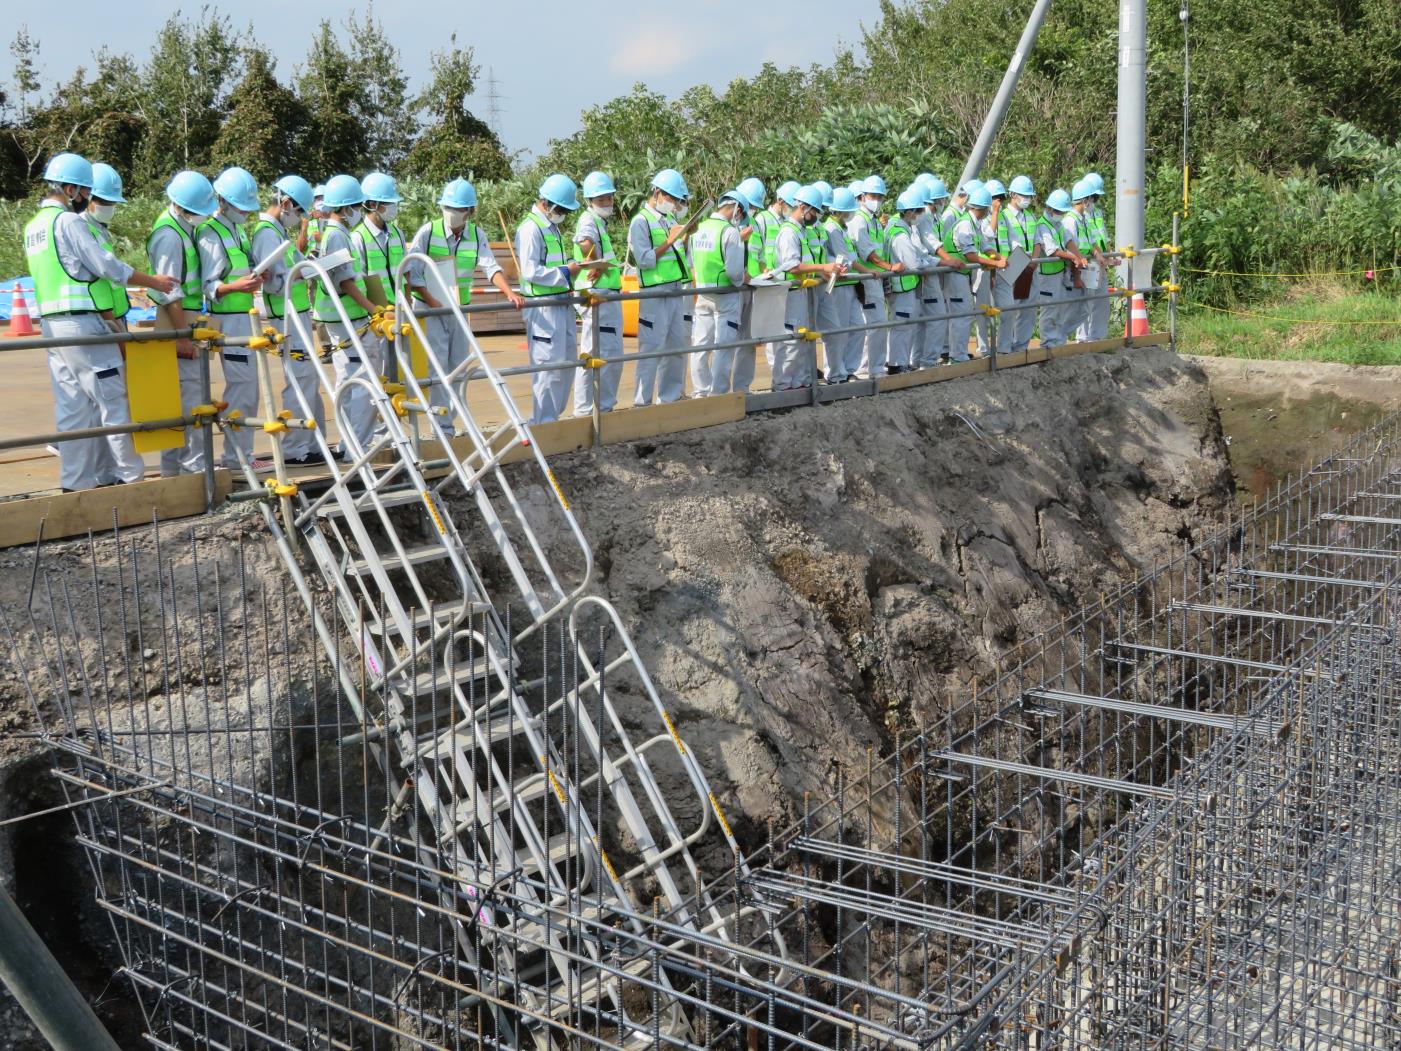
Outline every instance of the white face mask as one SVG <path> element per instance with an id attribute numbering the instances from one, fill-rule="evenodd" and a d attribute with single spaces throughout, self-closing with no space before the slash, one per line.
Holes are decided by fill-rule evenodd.
<path id="1" fill-rule="evenodd" d="M 465 209 L 443 207 L 441 215 L 445 224 L 449 229 L 459 230 L 465 225 L 467 217 L 467 210 Z"/>
<path id="2" fill-rule="evenodd" d="M 106 224 L 110 222 L 115 212 L 116 208 L 116 204 L 93 204 L 90 209 L 94 217 L 101 223 Z"/>
<path id="3" fill-rule="evenodd" d="M 874 215 L 878 212 L 882 202 L 878 198 L 867 197 L 862 199 L 862 207 L 869 215 Z"/>
<path id="4" fill-rule="evenodd" d="M 288 230 L 299 228 L 301 220 L 300 214 L 295 207 L 289 206 L 280 213 L 280 221 L 284 228 Z"/>
<path id="5" fill-rule="evenodd" d="M 363 216 L 363 209 L 356 207 L 348 210 L 345 220 L 347 227 L 353 229 L 359 224 Z"/>
<path id="6" fill-rule="evenodd" d="M 597 216 L 602 219 L 609 219 L 614 213 L 614 206 L 610 205 L 592 204 L 589 209 Z"/>
<path id="7" fill-rule="evenodd" d="M 550 209 L 547 215 L 548 220 L 557 226 L 561 225 L 567 217 L 569 213 L 563 209 L 556 207 Z"/>
<path id="8" fill-rule="evenodd" d="M 386 222 L 394 220 L 397 216 L 399 207 L 398 202 L 385 202 L 382 206 L 379 212 L 380 217 Z"/>
<path id="9" fill-rule="evenodd" d="M 230 205 L 226 204 L 223 209 L 225 214 L 236 226 L 240 226 L 246 223 L 249 213 L 234 208 Z"/>
<path id="10" fill-rule="evenodd" d="M 658 201 L 655 205 L 655 210 L 662 215 L 671 215 L 675 212 L 676 208 L 675 204 L 669 199 L 663 198 Z"/>

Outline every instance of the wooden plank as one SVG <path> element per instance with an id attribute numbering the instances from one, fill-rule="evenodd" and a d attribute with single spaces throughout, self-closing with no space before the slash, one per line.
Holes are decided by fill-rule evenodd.
<path id="1" fill-rule="evenodd" d="M 601 418 L 602 444 L 612 444 L 738 421 L 745 417 L 745 395 L 739 391 L 698 399 L 686 399 L 674 403 L 625 409 L 603 414 Z"/>
<path id="2" fill-rule="evenodd" d="M 44 520 L 43 537 L 49 539 L 86 535 L 90 531 L 100 533 L 113 528 L 115 508 L 117 524 L 122 527 L 150 523 L 154 511 L 164 521 L 201 514 L 205 511 L 204 475 L 197 474 L 168 478 L 155 478 L 133 483 L 71 493 L 16 499 L 0 502 L 0 548 L 33 543 L 38 535 L 40 521 Z M 229 470 L 219 469 L 215 471 L 216 501 L 222 501 L 230 491 L 232 479 Z"/>
<path id="3" fill-rule="evenodd" d="M 592 420 L 587 416 L 531 426 L 530 430 L 535 446 L 547 457 L 576 451 L 592 446 Z M 442 444 L 435 439 L 422 441 L 421 456 L 425 462 L 443 458 Z M 501 461 L 506 464 L 517 463 L 531 457 L 531 450 L 525 446 L 517 446 L 509 451 Z M 451 440 L 452 446 L 460 459 L 469 456 L 473 447 L 470 438 L 458 437 Z M 374 456 L 374 463 L 381 465 L 397 462 L 397 453 L 386 450 Z M 440 478 L 447 474 L 446 468 L 436 468 L 425 473 L 426 478 Z"/>

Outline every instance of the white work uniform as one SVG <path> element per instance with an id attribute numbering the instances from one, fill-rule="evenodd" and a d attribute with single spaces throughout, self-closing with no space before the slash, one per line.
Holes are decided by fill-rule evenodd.
<path id="1" fill-rule="evenodd" d="M 974 291 L 973 300 L 975 309 L 994 305 L 995 297 L 993 289 L 995 271 L 980 269 L 974 271 L 970 280 Z M 993 352 L 995 341 L 991 328 L 991 319 L 981 311 L 974 319 L 978 354 L 986 356 Z M 978 222 L 977 227 L 984 253 L 995 249 L 996 239 L 991 210 Z"/>
<path id="2" fill-rule="evenodd" d="M 178 284 L 171 293 L 163 294 L 153 290 L 148 294 L 160 304 L 180 303 L 184 295 L 183 286 L 186 276 L 184 242 L 175 230 L 163 226 L 153 230 L 147 244 L 150 274 L 174 277 Z M 203 472 L 205 465 L 203 428 L 189 426 L 184 429 L 184 439 L 181 446 L 164 450 L 160 453 L 161 475 L 166 477 Z M 200 361 L 196 359 L 177 359 L 181 407 L 182 414 L 188 415 L 192 409 L 205 401 L 202 386 Z M 171 215 L 193 242 L 194 230 L 180 219 L 175 208 L 170 206 Z M 186 323 L 192 322 L 195 311 L 186 311 Z M 208 353 L 202 349 L 197 349 L 198 354 Z"/>
<path id="3" fill-rule="evenodd" d="M 922 314 L 917 281 L 914 288 L 907 291 L 900 291 L 903 275 L 896 274 L 889 276 L 888 304 L 892 321 L 905 322 L 889 330 L 888 353 L 888 365 L 906 369 L 912 363 L 915 340 L 922 326 L 914 322 Z M 916 243 L 912 229 L 902 225 L 886 227 L 892 261 L 903 265 L 906 271 L 924 269 L 928 261 Z"/>
<path id="4" fill-rule="evenodd" d="M 1013 274 L 1009 268 L 994 272 L 994 305 L 999 310 L 997 352 L 1004 354 L 1026 350 L 1034 329 L 1036 310 L 1036 282 L 1033 276 L 1029 298 L 1020 302 L 1014 298 L 1014 286 L 1019 274 Z M 1036 245 L 1035 234 L 1036 217 L 1029 213 L 1022 213 L 1012 205 L 1007 205 L 1002 212 L 1007 237 L 1014 247 L 1021 247 L 1029 256 L 1033 254 Z M 1025 303 L 1027 309 L 1013 309 Z M 1023 227 L 1026 231 L 1026 239 L 1022 234 Z M 998 249 L 1003 248 L 999 240 Z"/>
<path id="5" fill-rule="evenodd" d="M 551 301 L 551 296 L 533 296 L 527 311 L 527 333 L 530 362 L 535 365 L 575 361 L 576 357 L 576 317 L 571 304 L 563 299 L 570 292 L 571 276 L 567 266 L 546 264 L 547 251 L 543 231 L 535 221 L 527 217 L 519 226 L 516 235 L 516 251 L 520 266 L 520 281 L 523 292 L 530 286 L 559 289 L 557 296 L 561 301 L 558 305 L 538 306 L 534 304 Z M 558 420 L 566 410 L 574 373 L 569 369 L 533 373 L 531 425 Z M 561 247 L 566 243 L 564 236 L 536 204 L 533 209 L 560 239 Z"/>
<path id="6" fill-rule="evenodd" d="M 363 378 L 377 385 L 383 365 L 383 340 L 367 330 L 368 319 L 354 319 L 349 327 L 339 320 L 325 322 L 327 337 L 334 349 L 332 355 L 337 391 L 349 381 Z M 343 437 L 353 435 L 361 450 L 368 446 L 376 429 L 378 417 L 371 392 L 358 382 L 342 396 L 336 395 L 336 418 Z M 320 244 L 320 253 L 324 258 L 346 250 L 352 260 L 329 271 L 331 295 L 340 298 L 340 283 L 359 276 L 358 255 L 354 249 L 351 232 L 339 217 L 331 217 L 326 220 Z M 354 451 L 343 441 L 343 457 Z M 367 328 L 363 334 L 356 335 L 359 328 Z"/>
<path id="7" fill-rule="evenodd" d="M 48 359 L 57 430 L 62 431 L 124 425 L 131 422 L 122 359 L 116 341 L 109 343 L 50 348 Z M 144 463 L 135 453 L 130 434 L 59 442 L 61 487 L 68 490 L 91 489 L 103 483 L 99 470 L 123 482 L 139 481 L 144 475 Z M 54 223 L 55 248 L 64 270 L 77 281 L 89 283 L 101 277 L 124 286 L 133 270 L 97 242 L 84 216 L 69 211 L 64 201 L 65 210 Z M 92 311 L 42 317 L 40 329 L 46 338 L 99 334 L 111 335 L 113 331 L 98 312 Z"/>
<path id="8" fill-rule="evenodd" d="M 971 253 L 982 254 L 982 243 L 978 220 L 968 211 L 955 217 L 952 232 L 955 254 L 964 259 Z M 945 275 L 956 279 L 951 288 L 946 287 L 950 313 L 966 313 L 975 308 L 975 298 L 971 285 L 973 279 L 981 271 L 975 268 L 968 274 L 955 274 Z M 971 315 L 951 319 L 949 326 L 949 350 L 952 361 L 965 361 L 969 359 L 969 337 L 973 319 Z"/>
<path id="9" fill-rule="evenodd" d="M 849 332 L 833 333 L 833 329 L 850 327 L 861 324 L 855 284 L 850 278 L 840 278 L 828 293 L 824 287 L 818 291 L 818 327 L 821 332 L 825 359 L 825 377 L 827 383 L 844 383 L 852 374 L 853 366 L 859 366 L 859 355 L 853 363 L 850 348 L 854 342 L 859 342 L 859 334 Z M 826 256 L 828 261 L 852 263 L 856 258 L 856 249 L 843 224 L 833 217 L 828 217 L 823 224 L 827 233 Z"/>
<path id="10" fill-rule="evenodd" d="M 326 409 L 321 394 L 318 370 L 314 360 L 315 348 L 308 343 L 313 328 L 309 309 L 296 317 L 274 318 L 267 306 L 267 296 L 284 296 L 284 312 L 293 313 L 288 278 L 292 266 L 304 258 L 295 248 L 298 229 L 285 230 L 280 238 L 275 229 L 263 227 L 255 230 L 251 242 L 254 263 L 259 263 L 275 251 L 283 239 L 293 241 L 292 262 L 288 262 L 287 251 L 283 250 L 265 272 L 263 290 L 265 311 L 271 324 L 281 330 L 285 323 L 286 337 L 281 349 L 284 382 L 280 405 L 298 419 L 314 418 L 321 433 L 326 433 Z M 298 461 L 318 448 L 313 432 L 302 429 L 289 429 L 280 439 L 283 456 Z"/>
<path id="11" fill-rule="evenodd" d="M 696 297 L 691 336 L 691 344 L 699 349 L 718 343 L 732 343 L 741 339 L 741 293 L 725 293 L 716 295 L 700 295 Z M 729 393 L 732 389 L 737 350 L 732 347 L 713 351 L 699 350 L 691 355 L 691 378 L 694 397 Z M 728 224 L 720 231 L 719 246 L 725 273 L 732 286 L 742 286 L 746 276 L 746 253 L 739 229 Z M 713 250 L 714 245 L 707 243 L 713 229 L 702 223 L 693 236 L 692 254 Z M 711 218 L 723 218 L 713 214 Z"/>
<path id="12" fill-rule="evenodd" d="M 1112 301 L 1106 296 L 1111 275 L 1107 272 L 1101 274 L 1100 287 L 1093 295 L 1100 297 L 1091 300 L 1085 305 L 1088 317 L 1086 339 L 1095 340 L 1107 338 Z M 1103 222 L 1103 211 L 1097 207 L 1092 207 L 1087 213 L 1093 224 Z M 1109 244 L 1100 244 L 1101 253 L 1108 253 Z M 1088 254 L 1088 246 L 1082 246 L 1082 254 Z"/>
<path id="13" fill-rule="evenodd" d="M 692 321 L 689 296 L 640 299 L 637 351 L 642 353 L 688 346 Z M 679 401 L 684 395 L 687 355 L 677 354 L 667 357 L 639 361 L 636 365 L 635 406 Z M 657 268 L 658 256 L 652 242 L 648 218 L 666 231 L 676 224 L 671 216 L 663 216 L 648 207 L 643 208 L 631 221 L 628 232 L 629 251 L 640 274 Z M 684 285 L 684 280 L 644 285 L 643 290 L 674 290 Z M 666 250 L 684 262 L 683 248 L 679 243 Z M 689 275 L 689 265 L 683 271 Z"/>
<path id="14" fill-rule="evenodd" d="M 972 308 L 972 298 L 969 271 L 946 271 L 941 278 L 946 313 L 951 315 L 966 312 Z M 971 324 L 970 319 L 949 317 L 945 325 L 945 352 L 952 361 L 968 360 L 967 339 Z M 956 210 L 951 206 L 942 213 L 938 229 L 941 240 L 950 236 L 957 225 L 968 213 Z M 956 250 L 950 254 L 962 258 Z"/>
<path id="15" fill-rule="evenodd" d="M 580 344 L 579 349 L 581 355 L 613 362 L 598 369 L 599 408 L 602 413 L 615 409 L 623 367 L 623 310 L 621 301 L 613 300 L 600 304 L 596 309 L 585 306 L 575 307 L 581 318 Z M 606 224 L 591 209 L 585 208 L 576 227 L 573 243 L 577 245 L 589 240 L 594 246 L 594 259 L 616 259 L 616 249 L 611 245 L 605 250 L 600 227 Z M 574 413 L 578 416 L 589 415 L 593 412 L 594 392 L 594 370 L 581 370 L 575 379 L 574 392 Z M 618 270 L 606 270 L 603 274 L 617 274 Z"/>
<path id="16" fill-rule="evenodd" d="M 942 315 L 946 313 L 941 274 L 923 275 L 917 290 L 919 298 L 919 313 L 930 320 L 918 328 L 912 351 L 912 364 L 916 369 L 936 366 L 946 351 L 948 324 Z M 942 264 L 937 251 L 942 244 L 942 229 L 938 218 L 926 209 L 917 220 L 914 233 L 921 246 L 929 268 Z"/>
<path id="17" fill-rule="evenodd" d="M 808 341 L 792 338 L 777 344 L 774 349 L 773 390 L 784 390 L 807 386 L 811 381 Z M 798 227 L 786 222 L 778 231 L 776 246 L 776 270 L 787 273 L 802 263 L 812 261 L 803 259 L 803 236 Z M 788 292 L 785 310 L 785 330 L 791 334 L 796 334 L 798 328 L 810 326 L 815 320 L 809 316 L 809 289 L 793 288 Z"/>
<path id="18" fill-rule="evenodd" d="M 251 314 L 243 312 L 228 314 L 213 312 L 217 289 L 230 275 L 231 262 L 218 235 L 209 225 L 200 227 L 195 240 L 201 263 L 201 284 L 206 300 L 210 305 L 210 322 L 227 336 L 250 337 L 257 334 L 258 322 Z M 256 352 L 245 346 L 223 347 L 220 354 L 225 382 L 222 395 L 230 413 L 236 411 L 246 417 L 258 414 L 259 386 Z M 251 460 L 254 440 L 253 430 L 247 427 L 225 429 L 221 465 L 228 468 L 239 468 L 239 461 L 234 450 L 235 445 Z M 234 222 L 221 208 L 213 217 L 236 236 L 243 224 Z M 250 258 L 250 267 L 257 261 Z"/>
<path id="19" fill-rule="evenodd" d="M 1083 338 L 1080 330 L 1088 319 L 1088 303 L 1085 298 L 1088 293 L 1082 287 L 1076 287 L 1072 278 L 1072 271 L 1068 268 L 1066 272 L 1066 298 L 1062 323 L 1062 331 L 1067 341 Z M 1082 256 L 1089 252 L 1090 234 L 1088 222 L 1084 215 L 1072 210 L 1063 217 L 1062 226 L 1067 247 L 1073 242 Z"/>
<path id="20" fill-rule="evenodd" d="M 884 278 L 877 276 L 863 281 L 856 286 L 862 321 L 864 325 L 882 324 L 889 320 L 884 293 Z M 869 378 L 884 375 L 888 352 L 889 330 L 884 328 L 869 329 L 862 337 L 863 353 L 860 369 L 862 377 Z M 856 247 L 857 255 L 862 262 L 867 262 L 878 247 L 870 232 L 875 219 L 863 209 L 857 211 L 847 226 L 847 231 Z"/>
<path id="21" fill-rule="evenodd" d="M 1062 345 L 1065 341 L 1065 330 L 1063 326 L 1065 299 L 1065 287 L 1070 265 L 1068 261 L 1050 258 L 1057 251 L 1064 248 L 1060 222 L 1044 215 L 1038 223 L 1036 235 L 1042 251 L 1043 260 L 1038 268 L 1037 295 L 1039 302 L 1039 326 L 1041 346 L 1049 348 Z M 1044 268 L 1057 262 L 1064 263 L 1065 269 L 1058 273 L 1047 273 Z"/>
<path id="22" fill-rule="evenodd" d="M 423 318 L 421 323 L 428 341 L 428 348 L 446 374 L 462 369 L 470 354 L 469 335 L 451 313 Z M 476 232 L 476 266 L 489 283 L 501 270 L 481 226 L 470 220 L 461 230 L 454 231 L 443 222 L 444 238 L 449 255 L 441 262 L 452 263 L 469 226 Z M 444 291 L 438 282 L 427 280 L 423 261 L 411 258 L 404 269 L 406 282 L 411 287 L 423 288 L 445 305 Z M 419 228 L 406 249 L 408 255 L 428 255 L 433 224 L 430 220 Z M 449 385 L 433 382 L 427 390 L 431 407 L 450 409 Z M 440 426 L 450 436 L 456 433 L 456 417 L 450 412 L 440 418 Z M 449 295 L 459 294 L 450 275 L 447 279 Z M 454 377 L 451 385 L 461 390 L 459 375 Z M 436 380 L 436 376 L 430 368 L 428 379 Z M 471 315 L 463 314 L 470 327 Z"/>

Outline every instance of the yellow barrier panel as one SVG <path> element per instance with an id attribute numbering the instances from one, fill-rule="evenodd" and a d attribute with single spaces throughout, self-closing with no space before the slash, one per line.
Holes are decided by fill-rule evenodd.
<path id="1" fill-rule="evenodd" d="M 129 405 L 132 421 L 137 423 L 182 416 L 176 345 L 173 341 L 127 342 L 126 347 L 126 375 Z M 142 454 L 180 447 L 184 439 L 183 428 L 166 428 L 158 430 L 137 432 L 132 435 L 136 453 Z"/>
<path id="2" fill-rule="evenodd" d="M 411 366 L 413 374 L 417 379 L 423 380 L 429 378 L 429 366 L 426 352 L 424 346 L 411 326 L 405 326 L 407 330 L 407 336 L 409 343 Z"/>
<path id="3" fill-rule="evenodd" d="M 638 332 L 640 311 L 640 301 L 635 300 L 624 300 L 622 304 L 623 316 L 623 335 L 636 337 Z M 622 292 L 635 292 L 641 290 L 638 276 L 625 274 L 622 278 Z"/>

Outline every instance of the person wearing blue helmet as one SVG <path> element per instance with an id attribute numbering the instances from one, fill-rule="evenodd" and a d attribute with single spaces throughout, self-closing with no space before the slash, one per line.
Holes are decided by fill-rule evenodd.
<path id="1" fill-rule="evenodd" d="M 862 324 L 856 289 L 860 273 L 869 272 L 867 266 L 858 260 L 856 246 L 847 231 L 847 226 L 859 207 L 856 196 L 846 187 L 836 187 L 832 192 L 829 214 L 823 224 L 826 234 L 826 259 L 848 265 L 848 272 L 834 282 L 831 291 L 819 297 L 819 315 L 825 361 L 825 381 L 830 384 L 849 382 L 859 365 L 863 343 L 859 335 L 851 332 L 833 332 L 832 329 L 848 328 Z"/>
<path id="2" fill-rule="evenodd" d="M 862 181 L 859 209 L 848 225 L 847 232 L 855 244 L 858 260 L 872 272 L 898 273 L 902 268 L 890 260 L 889 248 L 879 214 L 886 195 L 886 184 L 880 175 L 872 174 Z M 869 328 L 863 338 L 863 356 L 860 375 L 864 378 L 874 378 L 886 374 L 889 334 L 887 328 Z M 884 324 L 888 319 L 883 279 L 876 277 L 863 280 L 857 287 L 863 323 L 869 326 Z"/>
<path id="3" fill-rule="evenodd" d="M 927 319 L 917 332 L 912 352 L 912 367 L 929 368 L 939 364 L 946 351 L 948 325 L 941 274 L 924 274 L 921 279 L 918 291 L 921 314 Z M 944 181 L 931 174 L 922 180 L 926 203 L 913 225 L 915 237 L 931 266 L 951 266 L 953 262 L 944 249 L 941 216 L 949 197 Z"/>
<path id="4" fill-rule="evenodd" d="M 405 237 L 395 221 L 400 203 L 396 180 L 385 172 L 370 172 L 360 182 L 365 195 L 362 218 L 352 232 L 352 247 L 359 257 L 361 287 L 372 301 L 383 306 L 393 302 L 396 278 L 406 251 Z"/>
<path id="5" fill-rule="evenodd" d="M 995 239 L 995 228 L 1006 197 L 1006 186 L 998 179 L 990 179 L 983 183 L 991 200 L 991 205 L 979 225 L 979 232 L 986 251 L 994 251 Z M 979 309 L 993 306 L 995 301 L 993 287 L 995 282 L 993 273 L 979 270 L 973 277 L 974 305 Z M 986 357 L 995 351 L 995 340 L 992 318 L 980 313 L 974 320 L 978 355 Z"/>
<path id="6" fill-rule="evenodd" d="M 655 175 L 646 205 L 630 220 L 627 247 L 638 270 L 639 285 L 644 289 L 671 290 L 684 287 L 691 276 L 684 245 L 685 227 L 677 222 L 674 215 L 683 208 L 690 193 L 682 176 L 670 168 Z M 641 353 L 689 345 L 691 322 L 688 297 L 673 296 L 640 300 L 637 351 Z M 686 357 L 675 355 L 636 362 L 635 406 L 679 401 L 685 394 Z"/>
<path id="7" fill-rule="evenodd" d="M 585 207 L 580 210 L 573 237 L 573 255 L 576 261 L 609 260 L 613 265 L 585 275 L 580 283 L 610 294 L 620 292 L 622 285 L 622 269 L 608 226 L 616 207 L 616 187 L 609 173 L 594 170 L 584 178 L 582 189 Z M 616 406 L 623 365 L 623 314 L 621 301 L 613 300 L 592 308 L 581 309 L 580 356 L 610 361 L 599 372 L 599 410 L 611 412 Z M 574 412 L 577 417 L 592 414 L 594 399 L 594 376 L 590 370 L 580 370 L 574 382 Z"/>
<path id="8" fill-rule="evenodd" d="M 309 215 L 306 243 L 297 247 L 309 256 L 316 256 L 320 251 L 320 243 L 325 229 L 327 214 L 324 205 L 324 196 L 325 188 L 324 184 L 317 184 L 313 189 L 313 203 Z"/>
<path id="9" fill-rule="evenodd" d="M 1091 248 L 1102 267 L 1107 283 L 1111 251 L 1111 244 L 1105 214 L 1100 205 L 1105 189 L 1103 178 L 1097 172 L 1090 172 L 1083 176 L 1091 191 L 1090 203 L 1087 213 Z M 1087 305 L 1086 339 L 1095 340 L 1107 338 L 1112 301 L 1102 293 L 1107 290 L 1101 287 L 1099 297 L 1091 300 Z"/>
<path id="10" fill-rule="evenodd" d="M 201 281 L 213 326 L 229 337 L 246 339 L 256 335 L 261 323 L 252 314 L 256 293 L 262 286 L 262 276 L 253 273 L 255 262 L 246 226 L 250 217 L 258 211 L 257 183 L 250 173 L 239 167 L 228 168 L 213 181 L 218 204 L 215 214 L 201 224 L 195 237 L 201 263 Z M 222 400 L 228 403 L 229 411 L 252 417 L 258 415 L 259 383 L 255 353 L 246 346 L 228 346 L 220 355 L 224 380 Z M 241 427 L 225 429 L 221 465 L 237 471 L 240 467 L 240 451 L 256 472 L 270 470 L 274 464 L 270 458 L 254 458 L 252 429 Z"/>
<path id="11" fill-rule="evenodd" d="M 290 271 L 304 259 L 305 232 L 313 199 L 311 184 L 296 175 L 287 175 L 276 180 L 251 237 L 252 254 L 255 261 L 275 257 L 265 272 L 263 288 L 263 309 L 272 324 L 286 335 L 282 346 L 284 382 L 280 404 L 297 419 L 315 418 L 319 430 L 325 434 L 326 411 L 320 390 L 314 343 L 311 338 L 310 293 L 305 272 L 293 282 Z M 280 438 L 284 462 L 295 467 L 324 463 L 313 431 L 292 428 Z"/>
<path id="12" fill-rule="evenodd" d="M 165 191 L 169 204 L 154 221 L 145 246 L 152 272 L 170 277 L 178 284 L 169 295 L 152 295 L 157 304 L 157 326 L 168 330 L 189 328 L 194 318 L 203 311 L 203 295 L 200 279 L 200 264 L 195 239 L 197 228 L 218 207 L 211 182 L 202 174 L 191 170 L 180 171 L 170 180 Z M 199 428 L 185 427 L 183 445 L 161 451 L 161 473 L 164 478 L 204 471 L 204 435 Z M 190 338 L 176 341 L 177 370 L 182 410 L 185 414 L 203 401 L 199 352 Z"/>
<path id="13" fill-rule="evenodd" d="M 703 349 L 718 343 L 732 343 L 741 339 L 741 306 L 739 293 L 723 292 L 697 295 L 690 342 L 698 350 L 691 355 L 691 378 L 694 397 L 730 393 L 737 360 L 736 348 L 726 347 L 710 351 Z M 740 231 L 747 225 L 748 197 L 737 188 L 723 194 L 709 217 L 699 224 L 690 244 L 697 288 L 740 288 L 747 282 L 745 247 Z M 748 370 L 752 377 L 753 348 L 746 348 L 751 360 Z"/>
<path id="14" fill-rule="evenodd" d="M 903 269 L 887 278 L 887 302 L 891 319 L 899 324 L 889 330 L 886 372 L 893 375 L 907 371 L 912 364 L 914 341 L 919 329 L 917 319 L 921 314 L 918 292 L 922 275 L 916 272 L 932 265 L 932 261 L 924 254 L 914 234 L 914 224 L 925 208 L 926 194 L 922 185 L 912 185 L 897 197 L 895 213 L 888 220 L 884 231 L 891 257 Z"/>
<path id="15" fill-rule="evenodd" d="M 980 183 L 967 188 L 967 209 L 963 217 L 954 224 L 946 240 L 946 248 L 950 255 L 957 255 L 976 275 L 1005 267 L 1005 260 L 988 255 L 981 231 L 982 222 L 991 209 L 992 199 L 985 186 Z M 950 318 L 949 353 L 952 361 L 961 361 L 969 359 L 968 342 L 972 319 L 970 311 L 973 307 L 975 299 L 969 277 L 963 274 L 952 274 L 963 281 L 959 296 L 949 295 L 951 313 L 964 312 L 967 316 Z"/>
<path id="16" fill-rule="evenodd" d="M 819 188 L 810 185 L 802 187 L 793 194 L 786 217 L 778 235 L 776 265 L 791 281 L 807 277 L 832 278 L 845 274 L 846 264 L 826 261 L 824 248 L 820 257 L 815 243 L 806 232 L 820 220 L 825 198 Z M 807 341 L 795 338 L 775 344 L 772 381 L 774 391 L 808 386 L 811 381 L 811 364 Z M 796 334 L 798 327 L 815 327 L 816 319 L 810 310 L 808 290 L 793 286 L 788 294 L 785 312 L 785 330 Z"/>
<path id="17" fill-rule="evenodd" d="M 1004 270 L 996 273 L 993 289 L 995 306 L 999 309 L 997 352 L 1003 354 L 1026 351 L 1034 328 L 1036 309 L 1035 266 L 1028 266 L 1032 273 L 1026 298 L 1016 299 L 1016 285 L 1024 274 Z M 1013 179 L 1008 189 L 1008 201 L 999 212 L 992 226 L 992 237 L 997 253 L 1009 258 L 1018 248 L 1032 258 L 1038 254 L 1035 230 L 1037 217 L 1030 211 L 1035 189 L 1029 177 L 1020 175 Z M 1022 303 L 1029 305 L 1027 309 L 1014 309 Z"/>
<path id="18" fill-rule="evenodd" d="M 1086 258 L 1085 265 L 1072 271 L 1071 284 L 1067 290 L 1065 312 L 1063 320 L 1066 341 L 1086 339 L 1089 326 L 1090 295 L 1102 294 L 1102 276 L 1105 272 L 1103 256 L 1095 251 L 1092 244 L 1093 239 L 1088 212 L 1092 203 L 1093 184 L 1082 178 L 1073 187 L 1071 196 L 1072 204 L 1062 221 L 1067 249 Z"/>
<path id="19" fill-rule="evenodd" d="M 1064 324 L 1066 291 L 1070 284 L 1070 275 L 1084 260 L 1066 245 L 1063 221 L 1072 204 L 1068 193 L 1062 189 L 1055 189 L 1046 197 L 1043 212 L 1036 229 L 1041 258 L 1037 287 L 1040 342 L 1043 347 L 1052 348 L 1064 344 L 1066 336 Z"/>
<path id="20" fill-rule="evenodd" d="M 93 296 L 93 285 L 102 280 L 122 289 L 131 284 L 169 293 L 176 285 L 172 278 L 136 272 L 99 243 L 84 214 L 93 191 L 93 165 L 77 154 L 56 155 L 48 163 L 42 177 L 48 188 L 37 212 L 24 227 L 25 254 L 45 338 L 113 336 Z M 64 431 L 129 424 L 130 420 L 122 358 L 117 342 L 51 347 L 48 358 L 57 430 Z M 59 443 L 60 481 L 65 492 L 102 485 L 101 470 L 120 483 L 141 480 L 145 470 L 128 434 Z"/>
<path id="21" fill-rule="evenodd" d="M 518 226 L 515 237 L 516 255 L 520 264 L 520 289 L 535 305 L 527 313 L 527 341 L 532 365 L 576 361 L 576 316 L 568 299 L 575 278 L 582 269 L 605 270 L 611 265 L 607 260 L 586 263 L 573 259 L 561 227 L 571 213 L 579 210 L 578 187 L 571 178 L 556 172 L 542 182 L 535 205 Z M 559 419 L 566 409 L 574 374 L 566 370 L 535 372 L 532 382 L 532 425 Z"/>
<path id="22" fill-rule="evenodd" d="M 86 214 L 95 237 L 103 248 L 113 252 L 110 225 L 118 205 L 126 202 L 123 192 L 123 183 L 118 172 L 109 165 L 100 162 L 93 165 L 93 186 L 92 195 Z M 92 291 L 101 301 L 100 305 L 104 317 L 118 331 L 127 331 L 126 315 L 131 307 L 126 287 L 103 279 L 94 284 Z"/>

